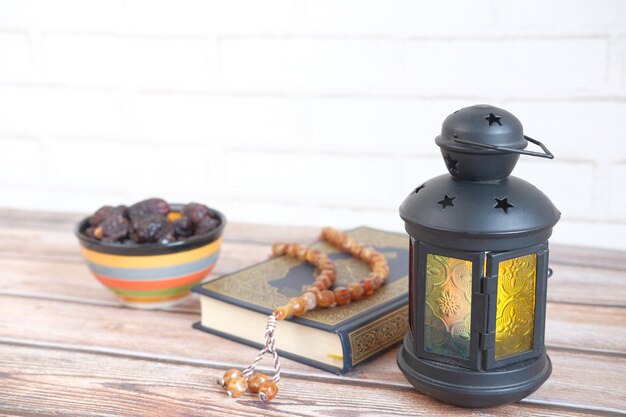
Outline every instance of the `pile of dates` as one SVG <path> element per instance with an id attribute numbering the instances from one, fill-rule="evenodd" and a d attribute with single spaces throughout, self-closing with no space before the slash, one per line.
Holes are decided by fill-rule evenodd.
<path id="1" fill-rule="evenodd" d="M 157 243 L 166 244 L 187 239 L 192 236 L 207 234 L 220 225 L 219 219 L 213 217 L 208 207 L 198 203 L 190 203 L 182 207 L 181 211 L 173 211 L 170 206 L 165 200 L 158 198 L 150 198 L 127 207 L 122 205 L 117 207 L 103 206 L 88 219 L 89 226 L 84 231 L 85 235 L 92 237 L 107 243 Z"/>

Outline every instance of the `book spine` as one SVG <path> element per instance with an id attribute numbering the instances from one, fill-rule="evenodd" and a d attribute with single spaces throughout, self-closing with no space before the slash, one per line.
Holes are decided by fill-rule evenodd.
<path id="1" fill-rule="evenodd" d="M 408 321 L 408 305 L 404 302 L 394 304 L 393 308 L 388 309 L 387 313 L 374 320 L 367 322 L 360 327 L 343 329 L 338 331 L 343 347 L 344 366 L 341 372 L 346 372 L 358 364 L 386 350 L 402 340 L 409 330 Z"/>

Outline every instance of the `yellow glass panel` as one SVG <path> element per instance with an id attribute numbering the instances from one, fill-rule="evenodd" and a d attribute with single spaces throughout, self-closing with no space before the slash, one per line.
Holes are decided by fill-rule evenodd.
<path id="1" fill-rule="evenodd" d="M 497 360 L 529 351 L 533 348 L 534 319 L 536 282 L 537 255 L 531 254 L 499 262 L 498 270 L 498 280 L 495 355 Z"/>
<path id="2" fill-rule="evenodd" d="M 470 348 L 471 321 L 472 279 L 472 261 L 436 255 L 428 253 L 427 258 L 426 273 L 424 346 L 425 350 L 435 353 L 465 359 L 469 358 Z"/>

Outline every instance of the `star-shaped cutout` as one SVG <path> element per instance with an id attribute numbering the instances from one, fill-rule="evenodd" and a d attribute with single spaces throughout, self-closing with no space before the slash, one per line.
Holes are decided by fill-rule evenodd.
<path id="1" fill-rule="evenodd" d="M 514 206 L 508 202 L 507 198 L 500 199 L 496 198 L 495 199 L 497 202 L 497 204 L 493 207 L 497 209 L 498 208 L 502 209 L 505 213 L 508 213 L 508 209 Z"/>
<path id="2" fill-rule="evenodd" d="M 454 206 L 453 201 L 456 197 L 450 197 L 446 195 L 445 195 L 444 199 L 437 203 L 442 205 L 442 209 L 444 209 L 449 206 Z"/>
<path id="3" fill-rule="evenodd" d="M 498 123 L 498 125 L 502 125 L 500 121 L 501 117 L 499 116 L 494 115 L 493 113 L 489 113 L 489 115 L 484 117 L 484 119 L 488 121 L 490 126 L 494 123 Z"/>
<path id="4" fill-rule="evenodd" d="M 458 161 L 452 159 L 450 155 L 448 153 L 444 159 L 448 169 L 449 170 L 451 171 L 456 170 L 456 163 L 457 165 Z"/>
<path id="5" fill-rule="evenodd" d="M 414 193 L 417 193 L 424 188 L 425 188 L 426 184 L 425 183 L 421 185 L 414 190 Z"/>

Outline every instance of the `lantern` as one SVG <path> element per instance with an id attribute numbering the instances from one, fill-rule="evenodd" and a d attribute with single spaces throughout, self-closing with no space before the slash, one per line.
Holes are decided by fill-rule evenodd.
<path id="1" fill-rule="evenodd" d="M 553 159 L 552 155 L 543 144 L 524 135 L 520 121 L 509 112 L 492 106 L 478 105 L 456 111 L 444 121 L 441 134 L 434 140 L 440 148 L 449 173 L 430 179 L 415 189 L 400 206 L 400 213 L 410 238 L 410 329 L 398 354 L 398 365 L 409 381 L 420 391 L 448 403 L 469 407 L 488 407 L 517 401 L 535 391 L 551 374 L 551 363 L 544 346 L 546 291 L 548 272 L 548 239 L 561 214 L 538 188 L 523 180 L 510 175 L 521 154 Z M 540 146 L 543 152 L 525 150 L 529 142 Z"/>

